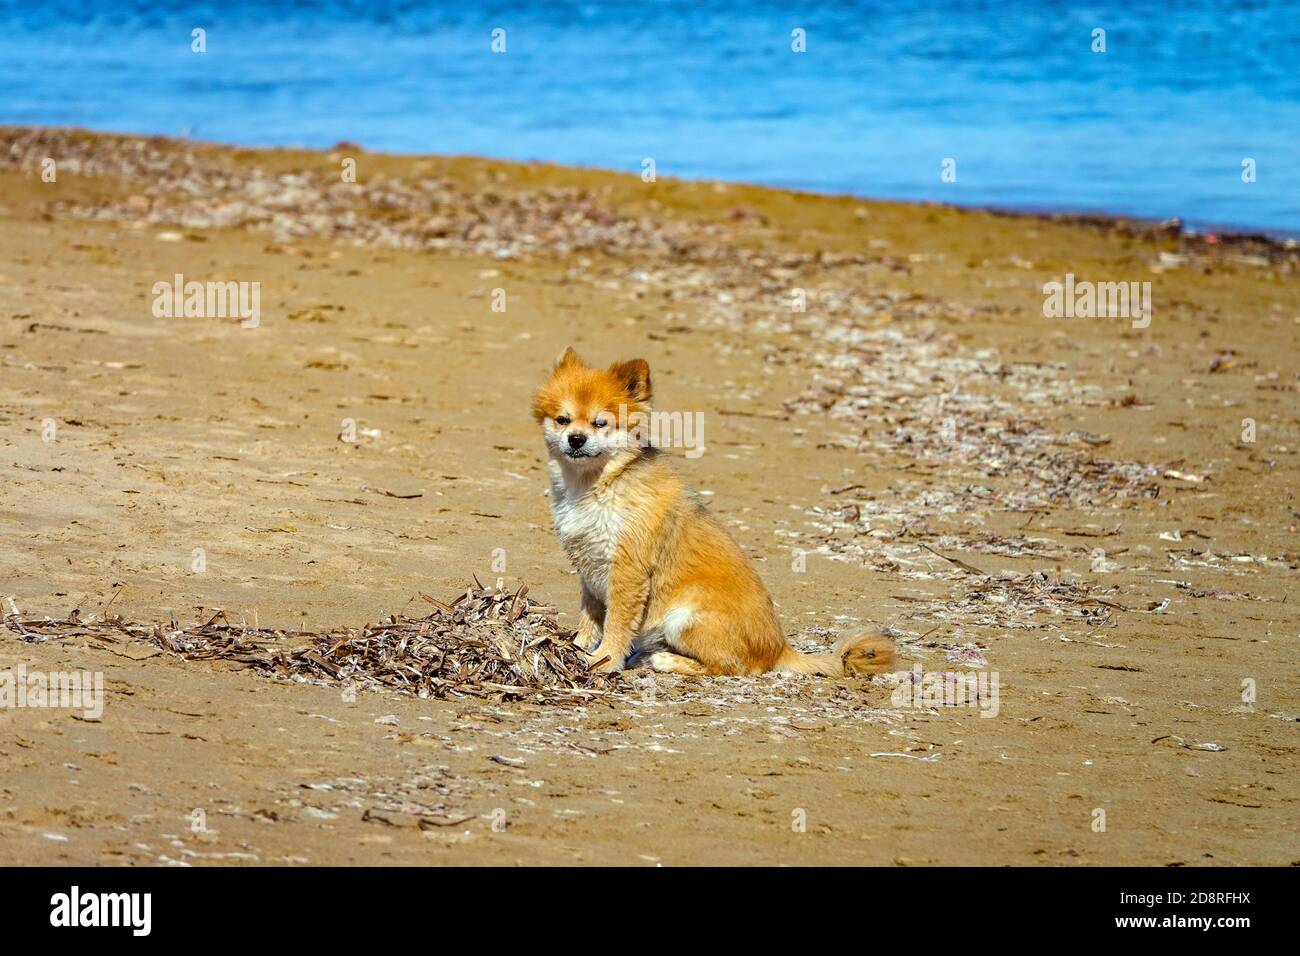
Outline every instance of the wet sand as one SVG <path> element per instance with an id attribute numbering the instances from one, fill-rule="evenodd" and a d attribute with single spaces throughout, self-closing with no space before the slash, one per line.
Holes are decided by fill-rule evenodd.
<path id="1" fill-rule="evenodd" d="M 361 624 L 499 577 L 575 617 L 578 586 L 550 529 L 543 458 L 527 402 L 552 359 L 568 343 L 595 361 L 646 357 L 661 408 L 704 413 L 706 453 L 678 463 L 757 564 L 796 644 L 824 648 L 842 629 L 884 625 L 898 638 L 901 668 L 998 674 L 997 716 L 970 707 L 899 707 L 892 681 L 657 677 L 653 694 L 584 705 L 432 700 L 270 680 L 235 667 L 80 639 L 27 642 L 0 630 L 0 669 L 103 671 L 107 695 L 100 719 L 58 709 L 0 708 L 0 863 L 223 864 L 619 863 L 1146 865 L 1285 864 L 1300 861 L 1296 816 L 1297 475 L 1300 306 L 1297 250 L 1121 223 L 1061 221 L 472 159 L 381 157 L 342 144 L 330 153 L 234 150 L 166 141 L 11 129 L 0 131 L 0 592 L 27 616 L 108 613 L 165 624 L 214 614 L 265 626 L 314 629 Z M 1153 320 L 1045 318 L 1042 285 L 1070 274 L 1094 281 L 1151 281 Z M 261 283 L 261 320 L 155 317 L 152 287 L 175 276 Z M 41 181 L 43 157 L 56 158 L 57 181 Z M 356 159 L 357 183 L 340 179 L 344 159 Z"/>

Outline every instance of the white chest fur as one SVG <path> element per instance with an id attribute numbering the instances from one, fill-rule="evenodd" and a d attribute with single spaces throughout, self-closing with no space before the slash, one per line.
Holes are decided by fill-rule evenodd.
<path id="1" fill-rule="evenodd" d="M 563 547 L 574 563 L 588 591 L 604 603 L 608 600 L 609 574 L 623 521 L 610 493 L 602 493 L 590 488 L 575 488 L 561 480 L 552 481 L 552 504 L 555 527 Z"/>

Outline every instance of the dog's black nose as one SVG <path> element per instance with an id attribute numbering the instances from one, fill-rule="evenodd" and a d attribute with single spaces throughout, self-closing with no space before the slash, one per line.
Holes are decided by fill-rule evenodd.
<path id="1" fill-rule="evenodd" d="M 587 435 L 580 433 L 570 433 L 568 436 L 568 443 L 571 449 L 576 450 L 582 448 L 585 444 L 587 440 Z"/>

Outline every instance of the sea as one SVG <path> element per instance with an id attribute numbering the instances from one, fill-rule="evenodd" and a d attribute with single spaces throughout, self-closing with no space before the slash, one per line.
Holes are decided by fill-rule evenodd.
<path id="1" fill-rule="evenodd" d="M 1300 234 L 1300 4 L 1293 2 L 950 2 L 772 3 L 761 0 L 598 2 L 458 2 L 170 3 L 0 0 L 0 124 L 53 125 L 186 137 L 239 145 L 328 147 L 343 140 L 386 152 L 460 154 L 543 161 L 694 179 L 749 182 L 818 192 L 1020 210 L 1116 214 L 1159 220 L 1179 218 L 1192 229 Z"/>

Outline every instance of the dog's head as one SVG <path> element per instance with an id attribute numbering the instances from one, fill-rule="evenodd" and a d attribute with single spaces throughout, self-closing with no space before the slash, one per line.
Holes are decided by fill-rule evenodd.
<path id="1" fill-rule="evenodd" d="M 550 456 L 568 467 L 599 470 L 617 454 L 639 454 L 644 447 L 640 439 L 641 426 L 650 412 L 651 388 L 649 365 L 642 359 L 616 363 L 605 369 L 587 366 L 570 346 L 558 359 L 549 377 L 536 394 L 532 408 L 534 417 L 541 426 Z"/>

